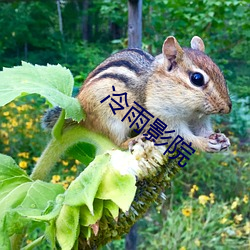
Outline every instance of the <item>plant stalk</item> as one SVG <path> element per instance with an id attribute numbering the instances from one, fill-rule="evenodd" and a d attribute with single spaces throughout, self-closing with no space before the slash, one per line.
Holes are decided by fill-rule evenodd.
<path id="1" fill-rule="evenodd" d="M 79 142 L 84 142 L 92 144 L 95 146 L 97 151 L 96 154 L 97 155 L 101 154 L 108 150 L 119 148 L 105 137 L 99 134 L 89 130 L 79 125 L 71 126 L 64 130 L 62 135 L 58 138 L 52 138 L 43 152 L 37 163 L 34 168 L 32 173 L 30 177 L 34 180 L 45 180 L 48 178 L 49 174 L 63 153 L 70 147 Z"/>

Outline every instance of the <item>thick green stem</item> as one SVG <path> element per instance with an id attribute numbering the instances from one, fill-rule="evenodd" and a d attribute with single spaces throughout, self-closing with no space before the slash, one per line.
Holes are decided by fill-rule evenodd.
<path id="1" fill-rule="evenodd" d="M 41 179 L 39 180 L 44 180 L 48 177 L 50 172 L 60 158 L 63 153 L 71 146 L 79 142 L 85 142 L 95 145 L 97 150 L 96 154 L 98 155 L 103 153 L 107 150 L 110 150 L 118 147 L 108 139 L 101 135 L 91 131 L 81 126 L 72 126 L 72 127 L 65 129 L 62 134 L 60 138 L 53 138 L 49 143 L 39 159 L 30 177 L 34 180 Z"/>
<path id="2" fill-rule="evenodd" d="M 24 238 L 25 234 L 15 234 L 10 238 L 11 244 L 11 249 L 14 250 L 19 250 L 21 246 L 23 238 Z"/>

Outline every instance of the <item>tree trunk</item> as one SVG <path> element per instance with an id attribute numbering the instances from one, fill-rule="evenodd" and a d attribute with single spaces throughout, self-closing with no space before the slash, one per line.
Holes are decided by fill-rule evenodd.
<path id="1" fill-rule="evenodd" d="M 83 11 L 82 18 L 82 39 L 86 41 L 89 41 L 91 37 L 91 22 L 90 17 L 88 11 L 88 10 L 90 6 L 90 1 L 88 0 L 83 0 L 82 3 L 82 13 Z"/>
<path id="2" fill-rule="evenodd" d="M 128 250 L 136 250 L 137 234 L 137 224 L 134 224 L 131 228 L 129 233 L 127 234 L 125 244 L 125 249 Z"/>
<path id="3" fill-rule="evenodd" d="M 63 26 L 62 17 L 60 4 L 60 0 L 57 0 L 57 9 L 58 13 L 59 25 L 59 29 L 62 36 L 63 36 Z"/>
<path id="4" fill-rule="evenodd" d="M 142 0 L 129 0 L 128 3 L 128 16 L 129 14 L 128 23 L 128 47 L 131 48 L 141 48 L 142 46 Z"/>

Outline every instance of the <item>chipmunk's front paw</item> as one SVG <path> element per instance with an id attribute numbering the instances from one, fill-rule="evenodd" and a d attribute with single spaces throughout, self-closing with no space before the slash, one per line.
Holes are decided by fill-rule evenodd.
<path id="1" fill-rule="evenodd" d="M 132 151 L 133 146 L 139 142 L 144 141 L 146 140 L 144 135 L 140 134 L 138 136 L 131 138 L 128 139 L 128 140 L 121 144 L 121 148 L 126 149 L 130 149 L 128 150 Z"/>
<path id="2" fill-rule="evenodd" d="M 133 146 L 139 142 L 145 141 L 146 140 L 144 135 L 140 134 L 139 135 L 133 138 L 132 137 L 128 144 L 128 147 L 131 152 L 133 147 Z"/>
<path id="3" fill-rule="evenodd" d="M 224 151 L 228 149 L 230 145 L 230 141 L 229 140 L 224 134 L 220 133 L 213 133 L 215 134 L 211 134 L 208 139 L 208 152 L 217 152 Z"/>

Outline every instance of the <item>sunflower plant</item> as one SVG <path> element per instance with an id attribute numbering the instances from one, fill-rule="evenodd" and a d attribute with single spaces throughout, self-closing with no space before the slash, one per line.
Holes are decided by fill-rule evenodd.
<path id="1" fill-rule="evenodd" d="M 4 106 L 18 97 L 36 93 L 43 97 L 51 107 L 58 106 L 62 108 L 61 114 L 51 133 L 51 139 L 39 158 L 32 156 L 28 152 L 17 152 L 21 160 L 17 163 L 8 155 L 0 154 L 0 200 L 1 204 L 0 219 L 0 248 L 4 250 L 11 249 L 31 249 L 47 241 L 52 249 L 91 249 L 99 247 L 114 239 L 120 238 L 123 234 L 128 232 L 131 226 L 143 215 L 150 205 L 169 184 L 171 179 L 180 168 L 175 161 L 169 161 L 167 155 L 163 155 L 164 147 L 155 147 L 153 143 L 148 141 L 137 140 L 130 151 L 122 151 L 108 139 L 77 124 L 70 127 L 64 127 L 64 119 L 71 119 L 78 122 L 85 119 L 85 114 L 77 99 L 72 97 L 74 81 L 71 72 L 67 69 L 59 65 L 38 66 L 23 62 L 22 65 L 9 69 L 4 68 L 0 75 L 0 106 Z M 76 160 L 87 166 L 77 177 L 72 179 L 66 190 L 57 183 L 61 176 L 55 174 L 53 183 L 47 182 L 50 178 L 50 174 L 58 161 L 66 153 Z M 28 228 L 40 227 L 43 233 L 32 242 L 24 243 L 23 238 Z M 23 169 L 27 168 L 27 160 L 32 157 L 34 166 L 30 176 Z M 32 127 L 34 122 L 29 121 L 26 127 Z M 2 115 L 7 117 L 11 114 L 6 113 Z M 74 171 L 77 167 L 71 166 Z M 17 122 L 13 118 L 13 123 Z"/>

